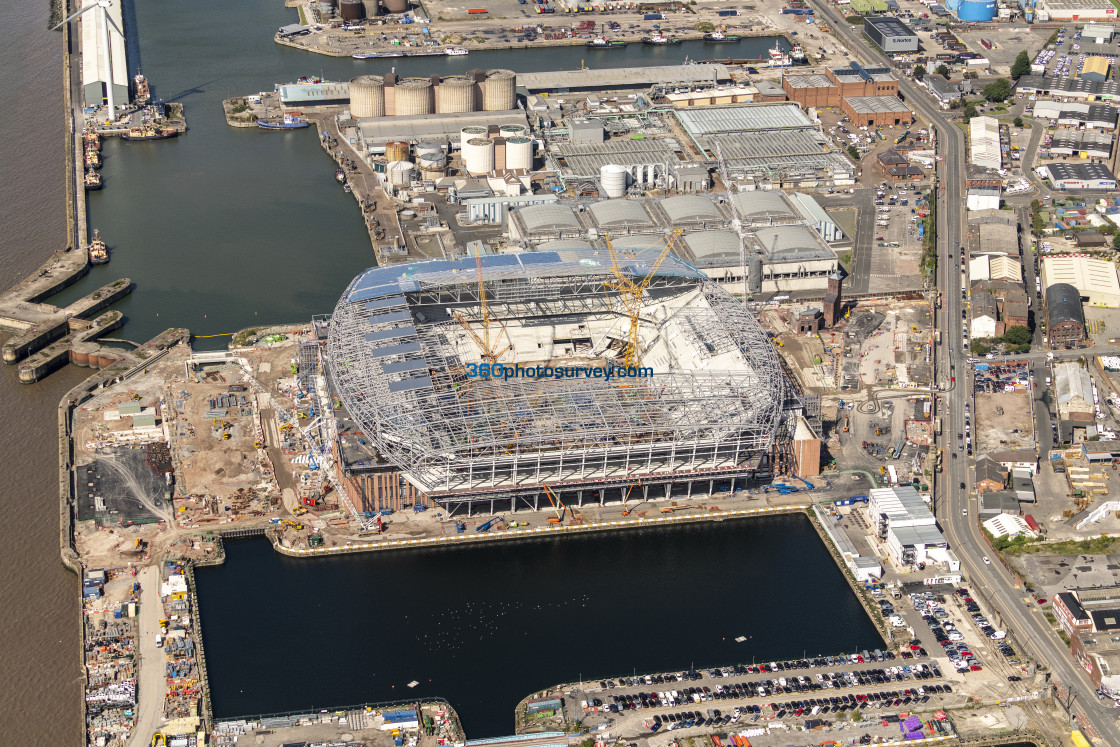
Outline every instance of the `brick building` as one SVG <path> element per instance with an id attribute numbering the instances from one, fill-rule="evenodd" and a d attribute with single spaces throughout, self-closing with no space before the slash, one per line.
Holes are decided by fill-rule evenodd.
<path id="1" fill-rule="evenodd" d="M 789 99 L 798 103 L 804 107 L 825 108 L 840 107 L 843 99 L 851 97 L 880 96 L 897 96 L 898 82 L 886 67 L 865 67 L 853 62 L 848 68 L 827 68 L 823 75 L 818 73 L 800 74 L 787 74 L 782 76 L 782 87 Z"/>

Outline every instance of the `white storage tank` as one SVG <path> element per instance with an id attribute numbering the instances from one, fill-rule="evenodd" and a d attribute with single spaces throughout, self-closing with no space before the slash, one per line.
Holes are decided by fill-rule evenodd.
<path id="1" fill-rule="evenodd" d="M 506 169 L 517 169 L 532 170 L 533 164 L 533 141 L 530 137 L 517 136 L 507 138 L 505 155 Z"/>
<path id="2" fill-rule="evenodd" d="M 630 177 L 630 174 L 625 166 L 614 164 L 607 164 L 601 167 L 600 175 L 600 179 L 605 195 L 610 198 L 620 198 L 626 195 Z"/>
<path id="3" fill-rule="evenodd" d="M 406 187 L 410 185 L 415 175 L 415 169 L 413 165 L 407 161 L 392 161 L 387 164 L 386 171 L 391 185 L 395 187 Z"/>
<path id="4" fill-rule="evenodd" d="M 503 111 L 516 109 L 516 97 L 515 90 L 516 74 L 509 70 L 498 69 L 488 71 L 483 84 L 483 111 Z"/>
<path id="5" fill-rule="evenodd" d="M 379 16 L 381 11 L 380 6 L 380 0 L 362 0 L 365 12 L 365 16 L 368 18 L 373 18 Z"/>
<path id="6" fill-rule="evenodd" d="M 474 112 L 475 108 L 475 86 L 474 81 L 465 77 L 457 76 L 442 79 L 436 92 L 437 106 L 437 114 Z"/>
<path id="7" fill-rule="evenodd" d="M 529 134 L 526 126 L 518 124 L 506 124 L 499 127 L 499 136 L 507 138 L 521 136 L 525 136 Z"/>
<path id="8" fill-rule="evenodd" d="M 357 118 L 385 117 L 385 86 L 383 76 L 358 76 L 351 80 L 349 84 L 352 116 Z"/>
<path id="9" fill-rule="evenodd" d="M 461 129 L 460 136 L 460 150 L 466 151 L 466 146 L 469 140 L 477 138 L 485 138 L 487 135 L 487 128 L 480 126 L 469 126 Z"/>
<path id="10" fill-rule="evenodd" d="M 495 156 L 495 147 L 493 139 L 483 138 L 473 138 L 468 140 L 463 152 L 464 169 L 471 175 L 475 176 L 488 174 L 494 170 Z"/>
<path id="11" fill-rule="evenodd" d="M 431 81 L 427 78 L 407 78 L 398 83 L 395 90 L 395 112 L 397 116 L 406 116 L 427 115 L 433 113 L 433 91 Z"/>

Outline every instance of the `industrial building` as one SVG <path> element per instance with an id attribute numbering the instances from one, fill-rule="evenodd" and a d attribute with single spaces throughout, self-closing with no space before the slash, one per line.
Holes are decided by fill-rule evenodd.
<path id="1" fill-rule="evenodd" d="M 569 505 L 666 498 L 727 490 L 753 476 L 797 470 L 796 474 L 815 475 L 820 464 L 797 463 L 793 455 L 798 431 L 808 415 L 784 379 L 777 355 L 764 330 L 744 306 L 692 266 L 665 252 L 665 241 L 639 249 L 621 250 L 615 265 L 604 251 L 573 249 L 482 256 L 480 260 L 435 261 L 371 268 L 353 280 L 332 312 L 327 340 L 331 385 L 342 407 L 334 416 L 352 421 L 383 461 L 379 466 L 347 461 L 343 469 L 350 480 L 369 472 L 399 483 L 391 489 L 453 513 L 482 504 L 492 511 L 547 507 L 550 498 Z M 646 286 L 639 314 L 616 272 Z M 482 365 L 492 362 L 496 371 L 488 378 Z M 626 368 L 628 350 L 640 361 Z"/>
<path id="2" fill-rule="evenodd" d="M 1080 293 L 1073 285 L 1066 283 L 1052 283 L 1045 289 L 1045 298 L 1048 344 L 1053 349 L 1080 347 L 1087 341 L 1085 320 Z"/>
<path id="3" fill-rule="evenodd" d="M 350 86 L 346 83 L 325 81 L 317 83 L 301 83 L 282 85 L 278 87 L 278 92 L 280 103 L 284 107 L 303 108 L 317 106 L 345 106 L 350 104 Z"/>
<path id="4" fill-rule="evenodd" d="M 727 105 L 743 103 L 751 103 L 759 100 L 759 88 L 750 85 L 721 86 L 695 91 L 684 91 L 666 94 L 665 100 L 674 106 L 680 108 Z"/>
<path id="5" fill-rule="evenodd" d="M 1098 101 L 1109 101 L 1114 102 L 1120 98 L 1120 83 L 1114 80 L 1108 80 L 1101 82 L 1076 78 L 1054 77 L 1033 74 L 1024 76 L 1017 81 L 1015 87 L 1018 92 L 1028 95 L 1051 97 L 1058 99 L 1072 99 L 1085 102 Z M 1036 107 L 1042 100 L 1034 102 Z"/>
<path id="6" fill-rule="evenodd" d="M 757 189 L 813 187 L 854 184 L 855 169 L 849 160 L 829 143 L 819 124 L 811 121 L 796 103 L 769 103 L 687 110 L 676 110 L 674 114 L 695 146 L 715 158 L 718 150 L 726 162 L 731 178 Z"/>
<path id="7" fill-rule="evenodd" d="M 1051 121 L 1052 125 L 1106 130 L 1110 131 L 1115 129 L 1118 120 L 1117 109 L 1111 105 L 1085 102 L 1073 102 L 1053 100 L 1039 100 L 1034 103 L 1033 114 L 1038 119 Z"/>
<path id="8" fill-rule="evenodd" d="M 1066 191 L 1096 190 L 1101 191 L 1115 191 L 1117 187 L 1117 182 L 1115 177 L 1106 165 L 1101 163 L 1069 163 L 1057 162 L 1038 167 L 1036 171 L 1042 178 L 1051 182 L 1054 189 Z"/>
<path id="9" fill-rule="evenodd" d="M 1001 187 L 999 183 L 991 184 L 982 183 L 989 180 L 975 180 L 979 184 L 973 184 L 974 179 L 970 180 L 966 195 L 966 206 L 969 211 L 999 210 L 1001 200 Z"/>
<path id="10" fill-rule="evenodd" d="M 129 68 L 127 62 L 121 2 L 102 5 L 82 14 L 79 18 L 80 29 L 81 71 L 84 101 L 87 106 L 110 105 L 114 108 L 129 104 Z"/>
<path id="11" fill-rule="evenodd" d="M 871 96 L 848 97 L 841 100 L 840 110 L 857 126 L 879 127 L 890 126 L 909 126 L 914 120 L 913 112 L 896 96 L 888 95 Z"/>
<path id="12" fill-rule="evenodd" d="M 950 108 L 952 102 L 973 93 L 972 81 L 966 79 L 959 81 L 950 81 L 942 75 L 928 74 L 921 80 L 927 89 L 938 101 L 940 106 L 944 109 Z"/>
<path id="13" fill-rule="evenodd" d="M 969 262 L 969 277 L 972 282 L 995 280 L 1005 280 L 1016 283 L 1022 283 L 1022 266 L 1018 259 L 1001 254 L 986 254 L 973 254 Z"/>
<path id="14" fill-rule="evenodd" d="M 1002 158 L 1000 144 L 999 122 L 995 118 L 986 116 L 978 116 L 970 119 L 968 124 L 969 130 L 970 162 L 980 168 L 996 171 L 1002 167 Z"/>
<path id="15" fill-rule="evenodd" d="M 604 169 L 616 179 L 604 185 L 606 196 L 622 196 L 630 186 L 640 189 L 665 188 L 676 185 L 676 177 L 684 164 L 678 154 L 681 150 L 678 142 L 671 138 L 618 139 L 595 142 L 594 138 L 580 138 L 581 142 L 554 143 L 543 153 L 547 168 L 557 174 L 564 183 L 604 179 Z M 703 167 L 704 182 L 698 192 L 707 188 L 707 169 Z M 620 194 L 614 188 L 619 179 L 623 180 Z"/>
<path id="16" fill-rule="evenodd" d="M 824 74 L 783 74 L 781 84 L 788 98 L 808 108 L 839 107 L 843 98 L 857 96 L 897 96 L 898 82 L 885 66 L 865 67 L 854 61 L 846 68 L 827 68 Z"/>
<path id="17" fill-rule="evenodd" d="M 723 63 L 622 68 L 591 67 L 578 70 L 520 73 L 516 77 L 517 87 L 527 93 L 538 93 L 563 94 L 582 91 L 620 90 L 637 89 L 645 90 L 658 85 L 670 88 L 706 88 L 729 83 L 733 80 L 730 71 Z"/>
<path id="18" fill-rule="evenodd" d="M 948 571 L 959 571 L 959 561 L 949 549 L 947 543 L 936 525 L 936 519 L 916 490 L 911 486 L 873 488 L 868 491 L 867 518 L 879 538 L 885 541 L 887 551 L 894 562 L 901 570 L 922 563 L 938 562 L 945 563 Z"/>
<path id="19" fill-rule="evenodd" d="M 1108 20 L 1115 20 L 1117 13 L 1116 6 L 1108 0 L 1037 0 L 1034 7 L 1036 22 L 1042 23 L 1053 22 L 1064 22 Z"/>
<path id="20" fill-rule="evenodd" d="M 893 16 L 869 16 L 864 18 L 864 32 L 870 40 L 887 54 L 917 52 L 919 48 L 919 39 L 916 33 L 898 18 Z"/>
<path id="21" fill-rule="evenodd" d="M 603 235 L 610 235 L 613 245 L 621 249 L 643 248 L 658 242 L 666 233 L 676 228 L 685 231 L 675 254 L 736 293 L 742 294 L 744 257 L 750 294 L 826 290 L 829 276 L 838 269 L 838 257 L 823 237 L 842 234 L 820 206 L 803 208 L 804 202 L 777 191 L 738 192 L 729 198 L 733 205 L 711 196 L 683 195 L 659 199 L 611 199 L 594 202 L 573 202 L 515 207 L 509 211 L 507 230 L 511 241 L 527 249 L 552 250 L 563 248 L 604 249 Z M 739 236 L 729 228 L 737 210 L 744 232 L 741 254 Z"/>
<path id="22" fill-rule="evenodd" d="M 1091 258 L 1087 255 L 1049 255 L 1042 258 L 1040 271 L 1043 287 L 1047 288 L 1054 284 L 1068 284 L 1076 289 L 1082 301 L 1088 305 L 1112 308 L 1120 308 L 1120 280 L 1117 275 L 1117 266 L 1109 261 Z"/>
<path id="23" fill-rule="evenodd" d="M 1113 141 L 1113 137 L 1110 133 L 1091 130 L 1083 130 L 1072 128 L 1066 128 L 1054 132 L 1051 138 L 1050 149 L 1051 155 L 1057 155 L 1082 158 L 1093 158 L 1106 159 L 1111 156 Z"/>
<path id="24" fill-rule="evenodd" d="M 1102 56 L 1092 56 L 1087 58 L 1084 62 L 1079 75 L 1083 79 L 1096 82 L 1102 82 L 1109 79 L 1109 75 L 1111 64 L 1107 58 Z"/>

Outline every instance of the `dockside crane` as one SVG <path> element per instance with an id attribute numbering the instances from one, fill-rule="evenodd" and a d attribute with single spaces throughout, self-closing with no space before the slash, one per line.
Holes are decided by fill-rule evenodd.
<path id="1" fill-rule="evenodd" d="M 718 169 L 725 186 L 728 190 L 728 199 L 734 218 L 734 225 L 739 241 L 739 250 L 743 288 L 743 298 L 745 303 L 749 297 L 746 255 L 746 239 L 748 232 L 744 229 L 744 225 L 731 191 L 731 184 L 728 168 L 718 141 L 715 145 L 715 153 L 717 157 Z"/>
<path id="2" fill-rule="evenodd" d="M 512 348 L 512 343 L 499 350 L 495 350 L 496 341 L 492 343 L 490 329 L 493 321 L 490 316 L 489 307 L 486 297 L 480 247 L 476 245 L 475 252 L 475 262 L 479 300 L 481 309 L 481 320 L 482 332 L 481 336 L 474 330 L 464 314 L 457 312 L 453 315 L 471 337 L 477 346 L 484 361 L 491 364 L 495 363 L 507 352 Z"/>
<path id="3" fill-rule="evenodd" d="M 666 237 L 665 246 L 645 276 L 636 282 L 634 278 L 623 272 L 609 235 L 604 236 L 612 264 L 612 272 L 615 277 L 615 281 L 605 281 L 605 285 L 618 291 L 630 321 L 623 361 L 625 367 L 640 365 L 640 346 L 639 339 L 640 317 L 643 293 L 662 263 L 677 244 L 684 231 L 676 229 Z"/>

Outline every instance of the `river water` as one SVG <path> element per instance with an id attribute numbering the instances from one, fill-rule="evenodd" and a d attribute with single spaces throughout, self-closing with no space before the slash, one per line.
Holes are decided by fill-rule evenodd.
<path id="1" fill-rule="evenodd" d="M 228 543 L 226 565 L 197 569 L 200 617 L 216 716 L 227 717 L 434 695 L 447 698 L 459 713 L 469 739 L 512 733 L 514 707 L 523 696 L 557 683 L 757 661 L 769 661 L 882 647 L 883 642 L 806 517 L 795 515 L 456 548 L 392 552 L 310 560 L 279 556 L 264 539 Z"/>
<path id="2" fill-rule="evenodd" d="M 137 42 L 129 63 L 149 76 L 156 96 L 185 104 L 191 132 L 177 140 L 146 144 L 107 142 L 104 149 L 106 189 L 90 196 L 91 225 L 101 230 L 113 250 L 112 261 L 50 301 L 64 304 L 111 280 L 126 275 L 137 284 L 134 294 L 116 306 L 128 317 L 121 336 L 142 341 L 170 326 L 186 326 L 199 335 L 228 332 L 260 322 L 305 321 L 311 314 L 329 312 L 348 281 L 374 260 L 355 202 L 340 190 L 312 132 L 270 133 L 225 127 L 219 101 L 313 74 L 343 81 L 363 72 L 450 73 L 477 67 L 504 67 L 526 71 L 598 66 L 669 63 L 718 55 L 759 56 L 773 41 L 755 40 L 715 47 L 694 43 L 661 50 L 635 46 L 603 53 L 575 48 L 473 54 L 467 57 L 382 61 L 324 58 L 273 44 L 271 31 L 296 17 L 277 0 L 192 0 L 188 2 L 126 1 L 126 27 Z M 55 410 L 60 397 L 89 372 L 67 367 L 36 386 L 20 386 L 13 366 L 0 370 L 0 497 L 8 513 L 0 526 L 0 558 L 7 578 L 0 588 L 0 732 L 10 744 L 77 744 L 81 742 L 78 590 L 76 580 L 58 561 Z M 9 83 L 0 148 L 0 238 L 0 282 L 7 286 L 31 272 L 65 242 L 61 35 L 46 31 L 48 0 L 0 2 L 0 67 Z M 335 617 L 334 597 L 310 598 L 320 622 Z M 331 702 L 364 699 L 367 695 L 359 684 L 329 694 Z M 294 687 L 275 707 L 306 704 L 307 692 Z M 286 640 L 263 638 L 258 627 L 244 632 L 275 647 Z M 214 581 L 207 593 L 219 593 L 224 582 Z M 228 610 L 246 616 L 244 606 Z"/>

